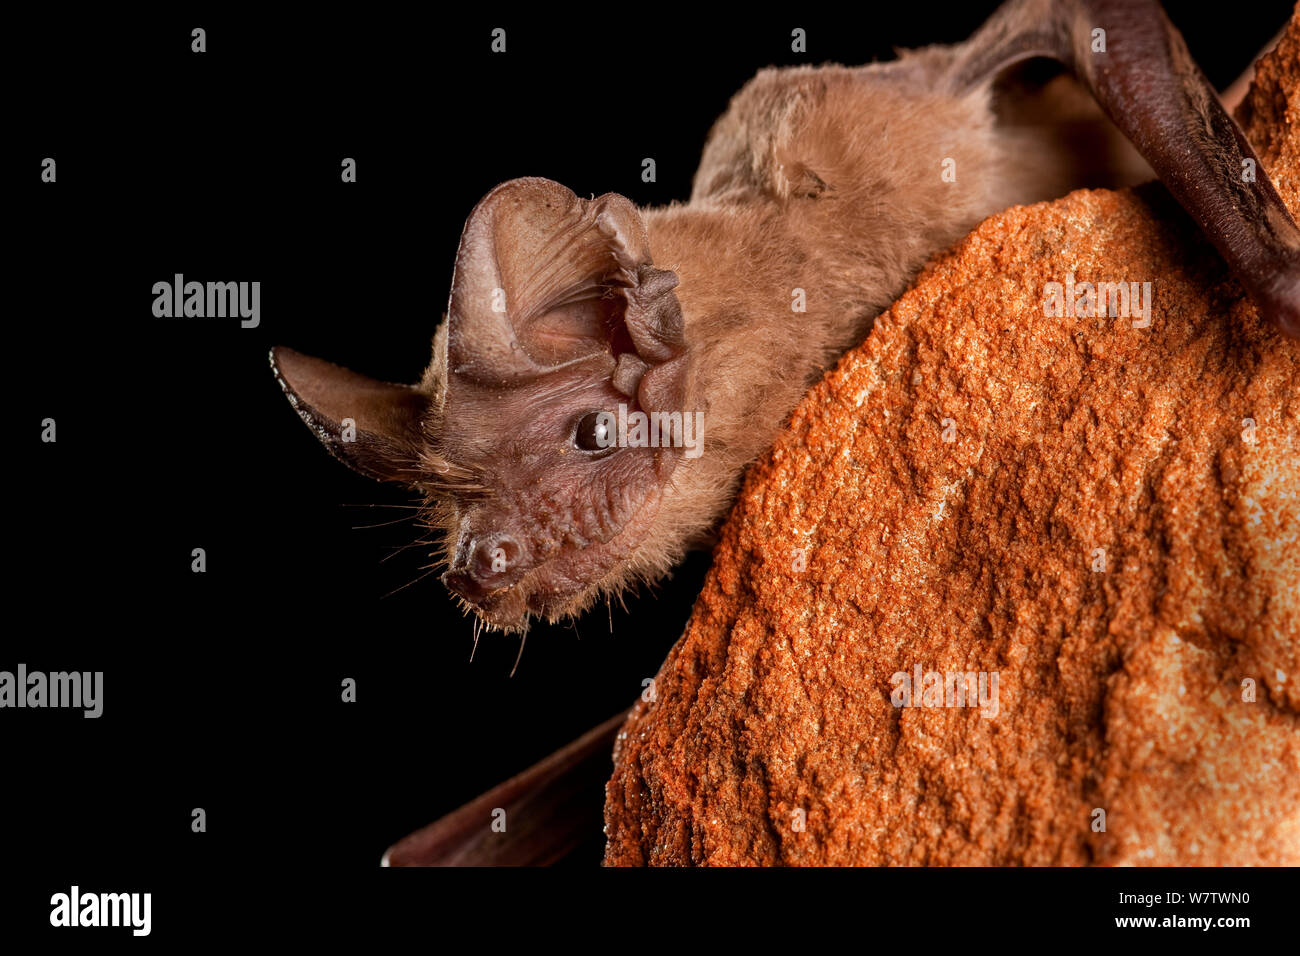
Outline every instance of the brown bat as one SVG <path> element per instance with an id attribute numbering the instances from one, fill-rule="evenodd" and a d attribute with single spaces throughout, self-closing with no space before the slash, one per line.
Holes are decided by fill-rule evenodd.
<path id="1" fill-rule="evenodd" d="M 1078 186 L 1124 185 L 1156 174 L 1208 236 L 1262 311 L 1285 335 L 1300 336 L 1300 233 L 1262 170 L 1243 178 L 1244 161 L 1259 161 L 1155 2 L 1139 0 L 1012 0 L 963 45 L 920 49 L 884 65 L 763 70 L 738 93 L 709 136 L 688 204 L 642 210 L 615 193 L 588 200 L 547 179 L 517 179 L 495 188 L 471 211 L 457 254 L 447 317 L 435 335 L 432 364 L 413 387 L 383 383 L 283 347 L 272 350 L 272 366 L 292 405 L 333 454 L 365 475 L 406 485 L 424 494 L 426 523 L 446 536 L 447 585 L 490 626 L 523 630 L 531 614 L 556 619 L 639 580 L 665 574 L 688 546 L 706 539 L 732 498 L 744 467 L 765 449 L 802 393 L 840 354 L 857 343 L 930 257 L 1006 206 L 1056 197 Z M 391 848 L 386 864 L 535 863 L 556 860 L 594 830 L 620 714 L 537 765 Z M 620 406 L 668 422 L 668 447 L 623 447 L 609 441 L 625 422 L 612 414 Z M 487 815 L 498 806 L 523 824 L 487 838 Z M 685 433 L 703 412 L 703 435 Z M 1044 57 L 1060 75 L 1044 80 Z"/>
<path id="2" fill-rule="evenodd" d="M 388 384 L 279 346 L 270 354 L 275 373 L 296 411 L 335 456 L 367 476 L 408 486 L 424 496 L 423 522 L 445 538 L 446 584 L 490 627 L 524 631 L 531 616 L 553 619 L 579 613 L 598 598 L 667 573 L 690 546 L 704 542 L 735 495 L 744 467 L 765 449 L 805 391 L 835 359 L 866 336 L 874 318 L 902 292 L 928 259 L 1007 206 L 1056 197 L 1077 186 L 1127 184 L 1154 172 L 1204 231 L 1262 311 L 1285 335 L 1300 336 L 1300 234 L 1264 172 L 1243 178 L 1243 162 L 1257 158 L 1153 0 L 1013 0 L 962 45 L 920 49 L 885 64 L 764 69 L 738 93 L 707 139 L 689 203 L 644 210 L 614 192 L 586 200 L 553 181 L 526 177 L 501 184 L 478 203 L 465 225 L 456 258 L 447 317 L 434 336 L 432 362 L 417 385 Z M 1044 57 L 1060 65 L 1049 83 L 1026 68 Z"/>

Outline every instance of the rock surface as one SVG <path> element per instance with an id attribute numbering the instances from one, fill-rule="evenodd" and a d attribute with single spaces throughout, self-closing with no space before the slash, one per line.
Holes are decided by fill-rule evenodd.
<path id="1" fill-rule="evenodd" d="M 993 217 L 934 265 L 802 403 L 774 450 L 751 470 L 690 623 L 656 678 L 657 702 L 638 704 L 621 734 L 606 803 L 607 864 L 1300 864 L 1300 345 L 1263 325 L 1212 249 L 1158 188 L 1129 192 L 1089 191 Z M 1283 44 L 1262 63 L 1239 117 L 1293 215 L 1300 213 L 1300 19 L 1293 19 Z M 1044 318 L 1043 288 L 1073 280 L 1153 282 L 1150 328 L 1122 318 Z M 997 674 L 996 715 L 972 706 L 893 706 L 898 672 Z"/>

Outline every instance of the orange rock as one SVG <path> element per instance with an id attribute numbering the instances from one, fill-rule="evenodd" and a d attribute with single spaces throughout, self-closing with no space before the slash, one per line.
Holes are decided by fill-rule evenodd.
<path id="1" fill-rule="evenodd" d="M 1300 864 L 1300 344 L 1263 325 L 1214 252 L 1158 188 L 1129 192 L 1088 191 L 993 217 L 930 268 L 802 403 L 774 449 L 749 475 L 689 625 L 657 676 L 657 703 L 639 703 L 622 731 L 606 799 L 607 864 Z M 1294 19 L 1282 47 L 1264 61 L 1240 116 L 1292 214 L 1300 213 L 1300 19 Z M 1045 287 L 1073 282 L 1152 282 L 1151 325 L 1140 329 L 1125 317 L 1044 317 Z M 890 697 L 916 672 L 984 674 L 990 706 L 895 706 Z"/>

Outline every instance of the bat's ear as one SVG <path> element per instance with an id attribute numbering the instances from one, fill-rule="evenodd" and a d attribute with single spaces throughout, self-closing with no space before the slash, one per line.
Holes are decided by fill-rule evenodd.
<path id="1" fill-rule="evenodd" d="M 593 356 L 605 355 L 616 362 L 615 384 L 634 390 L 648 370 L 675 361 L 684 352 L 684 325 L 675 294 L 676 275 L 653 267 L 645 224 L 632 201 L 613 193 L 585 201 L 560 184 L 541 178 L 511 180 L 493 190 L 477 205 L 466 223 L 457 257 L 449 309 L 448 370 L 451 375 L 501 387 L 519 384 Z"/>
<path id="2" fill-rule="evenodd" d="M 278 381 L 295 410 L 333 455 L 360 473 L 376 479 L 411 484 L 417 480 L 420 449 L 423 443 L 422 426 L 430 398 L 415 387 L 382 382 L 282 346 L 271 350 L 271 365 Z"/>

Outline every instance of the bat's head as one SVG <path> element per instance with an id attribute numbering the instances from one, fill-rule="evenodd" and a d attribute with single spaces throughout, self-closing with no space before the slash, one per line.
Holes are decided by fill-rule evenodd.
<path id="1" fill-rule="evenodd" d="M 584 201 L 563 186 L 544 179 L 519 179 L 495 188 L 475 207 L 462 232 L 446 321 L 435 336 L 433 360 L 419 386 L 386 384 L 281 347 L 271 353 L 276 375 L 298 413 L 336 456 L 365 475 L 410 486 L 426 496 L 426 522 L 443 536 L 444 582 L 490 626 L 524 629 L 531 615 L 552 619 L 579 612 L 601 594 L 615 592 L 632 579 L 660 575 L 672 558 L 654 530 L 676 467 L 702 449 L 702 416 L 694 409 L 676 275 L 653 267 L 644 223 L 632 202 L 614 193 Z"/>

